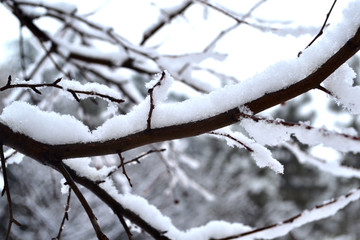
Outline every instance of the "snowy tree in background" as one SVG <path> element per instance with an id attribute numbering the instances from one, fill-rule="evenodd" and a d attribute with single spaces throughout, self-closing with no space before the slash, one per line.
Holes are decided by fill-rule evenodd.
<path id="1" fill-rule="evenodd" d="M 27 239 L 193 239 L 296 239 L 330 237 L 340 239 L 358 239 L 360 234 L 357 224 L 360 190 L 358 180 L 360 176 L 358 157 L 360 146 L 358 115 L 360 111 L 358 97 L 360 92 L 355 72 L 359 71 L 359 58 L 355 55 L 360 48 L 360 1 L 324 1 L 306 10 L 318 17 L 309 21 L 300 6 L 312 6 L 311 2 L 266 0 L 250 1 L 135 1 L 106 1 L 102 4 L 88 2 L 93 8 L 72 2 L 3 0 L 2 5 L 19 25 L 19 38 L 10 60 L 1 66 L 1 104 L 0 127 L 3 206 L 0 210 L 0 237 Z"/>

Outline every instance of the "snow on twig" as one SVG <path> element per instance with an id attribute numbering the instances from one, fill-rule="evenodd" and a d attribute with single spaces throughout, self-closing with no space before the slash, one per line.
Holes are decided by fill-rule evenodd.
<path id="1" fill-rule="evenodd" d="M 270 150 L 259 144 L 253 140 L 248 138 L 241 133 L 237 132 L 233 132 L 228 129 L 221 129 L 209 133 L 218 137 L 225 138 L 228 145 L 232 147 L 236 146 L 240 148 L 246 148 L 250 152 L 256 163 L 259 168 L 268 167 L 277 173 L 282 174 L 284 170 L 283 165 L 278 161 L 272 157 Z"/>
<path id="2" fill-rule="evenodd" d="M 165 71 L 163 71 L 161 75 L 159 75 L 155 76 L 160 78 L 157 80 L 156 78 L 150 82 L 145 85 L 148 89 L 149 97 L 149 101 L 150 105 L 149 110 L 147 121 L 147 129 L 150 130 L 151 128 L 151 124 L 153 112 L 155 108 L 155 105 L 166 99 L 168 90 L 173 82 L 173 78 Z"/>
<path id="3" fill-rule="evenodd" d="M 331 174 L 335 176 L 349 178 L 360 178 L 360 169 L 355 168 L 341 165 L 337 162 L 336 161 L 332 161 L 330 162 L 320 158 L 313 156 L 310 154 L 301 150 L 299 147 L 294 144 L 290 143 L 283 143 L 284 146 L 295 155 L 299 162 L 309 164 L 315 166 L 320 170 Z"/>
<path id="4" fill-rule="evenodd" d="M 240 234 L 236 234 L 222 238 L 214 238 L 217 240 L 244 239 L 272 239 L 280 237 L 285 235 L 291 231 L 305 224 L 332 216 L 352 202 L 359 200 L 360 196 L 360 188 L 357 188 L 344 195 L 332 200 L 329 200 L 308 210 L 306 210 L 301 213 L 282 222 L 268 226 L 241 233 Z"/>
<path id="5" fill-rule="evenodd" d="M 240 114 L 241 120 L 241 124 L 249 134 L 252 137 L 258 142 L 264 145 L 277 146 L 287 141 L 289 141 L 291 136 L 295 136 L 300 141 L 305 144 L 312 145 L 322 144 L 342 152 L 352 152 L 356 153 L 360 152 L 360 138 L 356 136 L 345 133 L 340 133 L 335 131 L 331 131 L 325 128 L 316 128 L 306 123 L 288 123 L 281 119 L 267 119 L 242 113 Z"/>

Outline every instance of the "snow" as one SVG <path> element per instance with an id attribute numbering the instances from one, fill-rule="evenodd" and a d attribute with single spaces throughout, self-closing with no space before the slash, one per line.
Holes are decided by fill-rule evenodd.
<path id="1" fill-rule="evenodd" d="M 100 169 L 96 169 L 96 168 L 90 166 L 91 160 L 91 158 L 73 158 L 71 159 L 64 159 L 63 162 L 73 170 L 81 177 L 86 177 L 91 180 L 96 182 L 97 181 L 101 181 L 105 179 L 107 179 L 106 178 L 110 172 L 116 168 L 115 166 L 111 167 L 105 167 L 105 166 Z"/>
<path id="2" fill-rule="evenodd" d="M 253 229 L 240 223 L 231 223 L 223 221 L 212 221 L 204 225 L 205 226 L 196 227 L 183 231 L 179 230 L 172 224 L 171 219 L 163 215 L 157 208 L 152 205 L 144 198 L 130 194 L 119 194 L 112 181 L 109 180 L 99 185 L 105 190 L 124 207 L 134 212 L 157 229 L 164 232 L 167 237 L 178 240 L 186 240 L 195 239 L 204 240 L 220 238 L 225 238 L 231 236 L 237 239 L 273 239 L 285 235 L 292 230 L 310 222 L 316 221 L 333 215 L 352 202 L 358 200 L 360 197 L 360 189 L 355 189 L 346 194 L 336 199 L 327 201 L 311 209 L 303 211 L 302 213 L 290 219 L 263 229 Z"/>
<path id="3" fill-rule="evenodd" d="M 306 123 L 300 123 L 292 124 L 292 126 L 286 125 L 284 120 L 278 119 L 274 120 L 264 119 L 259 119 L 256 121 L 250 118 L 242 119 L 241 124 L 249 134 L 257 142 L 263 145 L 274 146 L 278 146 L 285 142 L 290 140 L 291 136 L 295 136 L 301 142 L 311 146 L 321 144 L 324 146 L 329 147 L 342 152 L 347 152 L 360 153 L 360 147 L 359 143 L 360 139 L 353 135 L 331 131 L 325 128 L 315 128 Z M 349 132 L 349 130 L 345 130 L 345 132 Z"/>
<path id="4" fill-rule="evenodd" d="M 336 199 L 327 201 L 320 205 L 319 205 L 312 209 L 303 211 L 301 214 L 288 221 L 285 221 L 274 226 L 261 231 L 256 232 L 252 234 L 249 234 L 243 237 L 237 239 L 272 239 L 286 235 L 288 233 L 294 229 L 299 227 L 310 222 L 316 221 L 321 219 L 326 218 L 335 214 L 340 210 L 352 202 L 358 200 L 360 197 L 360 188 L 351 191 L 347 194 L 340 197 Z"/>
<path id="5" fill-rule="evenodd" d="M 88 127 L 74 117 L 69 115 L 63 115 L 53 112 L 46 112 L 42 111 L 37 107 L 24 102 L 14 102 L 6 107 L 3 111 L 0 117 L 0 122 L 10 127 L 14 132 L 18 132 L 30 136 L 35 140 L 51 144 L 61 144 L 81 142 L 92 137 L 88 128 Z"/>
<path id="6" fill-rule="evenodd" d="M 212 221 L 203 226 L 190 229 L 186 231 L 182 231 L 178 229 L 172 224 L 171 219 L 163 215 L 156 207 L 152 205 L 145 199 L 139 196 L 128 194 L 119 194 L 112 181 L 107 181 L 99 185 L 105 190 L 115 199 L 126 208 L 134 212 L 147 222 L 160 231 L 163 231 L 165 235 L 171 239 L 182 240 L 189 240 L 194 239 L 203 240 L 207 240 L 213 237 L 219 238 L 220 237 L 225 237 L 229 235 L 244 231 L 248 231 L 252 228 L 239 223 L 230 223 L 223 221 Z"/>
<path id="7" fill-rule="evenodd" d="M 296 157 L 300 163 L 306 163 L 315 166 L 320 170 L 331 174 L 335 176 L 349 178 L 360 178 L 360 170 L 355 168 L 343 166 L 338 163 L 339 162 L 332 161 L 330 162 L 327 160 L 313 156 L 302 151 L 296 146 L 294 144 L 284 143 L 283 145 L 291 151 Z"/>
<path id="8" fill-rule="evenodd" d="M 224 138 L 229 146 L 232 147 L 237 146 L 235 147 L 244 148 L 246 145 L 246 148 L 250 149 L 251 155 L 254 159 L 258 167 L 263 168 L 268 167 L 280 175 L 284 172 L 284 168 L 282 164 L 278 161 L 272 157 L 271 151 L 266 148 L 252 139 L 247 138 L 246 136 L 239 132 L 231 132 L 228 128 L 224 128 L 213 132 L 216 137 Z"/>
<path id="9" fill-rule="evenodd" d="M 64 88 L 64 90 L 73 90 L 91 92 L 96 93 L 100 93 L 107 96 L 117 99 L 121 99 L 121 96 L 118 91 L 115 90 L 105 85 L 94 82 L 90 83 L 81 84 L 80 82 L 72 80 L 61 80 L 61 81 L 58 85 Z M 77 93 L 78 98 L 80 99 L 84 99 L 90 97 L 94 97 L 94 95 L 92 95 Z M 66 91 L 61 91 L 67 96 L 71 99 L 73 99 L 73 98 L 72 94 Z M 107 98 L 103 98 L 104 100 L 108 100 L 109 101 Z"/>
<path id="10" fill-rule="evenodd" d="M 156 105 L 167 99 L 168 92 L 174 80 L 169 74 L 166 70 L 161 74 L 156 74 L 153 79 L 145 85 L 148 90 L 153 89 L 153 101 L 155 105 Z"/>
<path id="11" fill-rule="evenodd" d="M 338 104 L 342 105 L 350 112 L 354 114 L 360 114 L 360 105 L 358 99 L 360 92 L 360 86 L 353 86 L 354 82 L 353 80 L 356 76 L 356 73 L 347 65 L 343 65 L 330 77 L 324 82 L 324 87 L 331 92 L 336 99 Z M 340 78 L 343 81 L 339 81 Z"/>
<path id="12" fill-rule="evenodd" d="M 24 155 L 18 152 L 13 149 L 8 149 L 4 154 L 6 161 L 6 166 L 12 164 L 20 164 L 22 161 L 24 157 Z"/>
<path id="13" fill-rule="evenodd" d="M 51 40 L 58 45 L 58 51 L 62 54 L 63 54 L 65 58 L 69 56 L 70 54 L 77 55 L 83 58 L 98 59 L 99 61 L 108 62 L 113 65 L 119 65 L 123 63 L 127 58 L 127 55 L 125 49 L 124 49 L 119 46 L 117 50 L 118 51 L 110 51 L 106 52 L 102 50 L 93 48 L 91 47 L 85 47 L 82 45 L 70 44 L 69 42 L 55 38 Z"/>

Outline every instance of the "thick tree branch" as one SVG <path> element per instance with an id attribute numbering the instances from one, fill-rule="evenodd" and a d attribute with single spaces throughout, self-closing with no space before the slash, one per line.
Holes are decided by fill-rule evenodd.
<path id="1" fill-rule="evenodd" d="M 19 133 L 15 133 L 6 125 L 0 123 L 0 135 L 5 145 L 13 148 L 24 154 L 46 163 L 48 156 L 56 157 L 60 159 L 111 154 L 125 151 L 152 143 L 182 138 L 194 136 L 233 124 L 239 120 L 240 112 L 238 108 L 234 108 L 227 111 L 211 117 L 198 121 L 160 128 L 147 129 L 127 136 L 116 139 L 100 142 L 78 143 L 72 144 L 52 145 L 41 143 Z M 310 90 L 318 87 L 321 83 L 360 49 L 360 27 L 353 37 L 331 57 L 315 71 L 300 81 L 292 85 L 287 88 L 266 94 L 244 105 L 248 108 L 255 114 L 281 103 L 289 100 Z"/>

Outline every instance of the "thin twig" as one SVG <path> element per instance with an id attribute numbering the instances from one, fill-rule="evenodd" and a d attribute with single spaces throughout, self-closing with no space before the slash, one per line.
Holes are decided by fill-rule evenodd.
<path id="1" fill-rule="evenodd" d="M 73 179 L 62 162 L 60 162 L 57 167 L 62 174 L 73 191 L 81 203 L 86 212 L 99 240 L 108 240 L 107 236 L 103 233 L 99 225 L 98 224 L 97 219 L 92 210 L 92 209 L 83 195 L 75 183 Z"/>
<path id="2" fill-rule="evenodd" d="M 123 216 L 122 215 L 118 215 L 120 221 L 122 225 L 123 226 L 125 231 L 127 235 L 129 240 L 132 240 L 132 234 L 129 227 L 128 226 Z"/>
<path id="3" fill-rule="evenodd" d="M 162 18 L 159 22 L 151 27 L 151 28 L 144 32 L 143 37 L 143 38 L 140 43 L 140 46 L 143 46 L 147 41 L 149 39 L 153 36 L 164 26 L 168 23 L 171 22 L 172 19 L 180 15 L 186 11 L 186 10 L 194 3 L 190 1 L 179 7 L 179 9 L 177 9 L 169 14 L 168 15 L 166 18 Z"/>
<path id="4" fill-rule="evenodd" d="M 164 79 L 166 74 L 164 70 L 158 82 L 151 88 L 148 91 L 150 98 L 150 107 L 147 122 L 147 130 L 150 130 L 151 128 L 151 119 L 153 111 L 155 107 L 153 97 L 153 92 L 155 88 L 161 85 L 161 83 Z"/>
<path id="5" fill-rule="evenodd" d="M 124 159 L 121 153 L 118 153 L 118 155 L 120 159 L 121 162 L 119 166 L 121 165 L 123 172 L 123 173 L 126 177 L 128 181 L 130 186 L 132 187 L 133 186 L 131 182 L 131 180 L 127 174 L 125 167 L 124 160 Z"/>
<path id="6" fill-rule="evenodd" d="M 65 207 L 64 215 L 62 221 L 60 225 L 59 231 L 57 237 L 52 240 L 60 240 L 61 236 L 61 234 L 65 226 L 65 220 L 68 221 L 69 219 L 68 214 L 70 207 L 71 192 L 71 188 L 69 186 L 68 191 L 68 195 Z"/>
<path id="7" fill-rule="evenodd" d="M 42 94 L 41 93 L 38 89 L 39 88 L 48 87 L 52 87 L 56 88 L 61 89 L 70 93 L 71 93 L 75 100 L 79 102 L 80 98 L 76 94 L 81 94 L 100 97 L 104 99 L 107 99 L 112 102 L 121 103 L 125 101 L 122 99 L 115 98 L 108 95 L 107 95 L 93 91 L 89 91 L 79 90 L 69 88 L 65 88 L 59 84 L 63 78 L 59 78 L 54 81 L 55 82 L 49 83 L 33 84 L 29 83 L 13 84 L 11 83 L 12 81 L 11 75 L 9 75 L 8 80 L 6 85 L 0 88 L 0 91 L 4 91 L 13 88 L 29 88 L 38 94 Z"/>
<path id="8" fill-rule="evenodd" d="M 8 183 L 7 173 L 6 169 L 4 153 L 3 149 L 3 145 L 1 144 L 0 148 L 0 152 L 2 171 L 4 183 L 4 187 L 2 192 L 1 195 L 2 196 L 6 193 L 8 203 L 9 217 L 8 226 L 5 239 L 7 240 L 10 238 L 11 228 L 13 223 L 17 225 L 17 226 L 21 226 L 21 224 L 16 220 L 15 220 L 13 216 L 12 203 L 10 191 Z"/>
<path id="9" fill-rule="evenodd" d="M 254 150 L 247 145 L 242 142 L 238 139 L 230 135 L 231 134 L 224 133 L 213 131 L 208 134 L 210 134 L 218 136 L 220 136 L 231 139 L 231 140 L 236 142 L 243 146 L 244 148 L 250 152 L 254 152 Z"/>
<path id="10" fill-rule="evenodd" d="M 167 149 L 152 149 L 148 151 L 144 153 L 143 153 L 132 159 L 125 162 L 119 164 L 116 169 L 113 170 L 106 176 L 109 177 L 114 173 L 120 168 L 127 164 L 129 164 L 135 162 L 140 164 L 140 159 L 143 158 L 152 153 L 162 152 L 166 150 Z"/>
<path id="11" fill-rule="evenodd" d="M 322 91 L 331 96 L 333 96 L 333 95 L 329 90 L 324 87 L 320 85 L 316 88 Z"/>
<path id="12" fill-rule="evenodd" d="M 326 16 L 325 20 L 319 32 L 314 38 L 306 47 L 305 49 L 306 49 L 312 45 L 323 33 L 323 31 L 327 25 L 327 22 L 334 7 L 337 1 L 338 0 L 334 0 L 334 1 L 329 11 Z M 302 53 L 302 52 L 301 50 L 298 54 L 298 58 Z"/>

